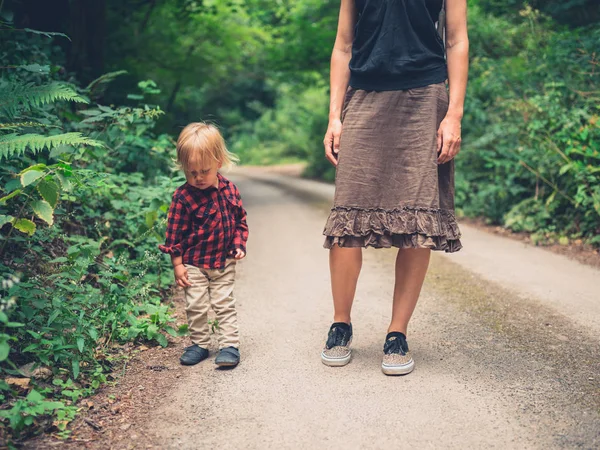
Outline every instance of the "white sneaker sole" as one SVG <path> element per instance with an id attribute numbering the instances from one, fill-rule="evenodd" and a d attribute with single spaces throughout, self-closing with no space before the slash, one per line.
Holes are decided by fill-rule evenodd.
<path id="1" fill-rule="evenodd" d="M 350 362 L 351 358 L 351 352 L 346 356 L 342 358 L 333 358 L 326 356 L 322 351 L 321 356 L 322 363 L 328 366 L 333 367 L 339 367 L 347 365 Z"/>
<path id="2" fill-rule="evenodd" d="M 382 364 L 382 372 L 386 375 L 404 375 L 408 374 L 414 370 L 415 364 L 413 360 L 408 363 L 403 365 L 388 365 Z"/>

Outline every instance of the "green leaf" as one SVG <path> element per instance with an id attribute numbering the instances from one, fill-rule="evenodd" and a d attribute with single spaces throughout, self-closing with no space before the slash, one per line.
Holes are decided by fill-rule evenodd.
<path id="1" fill-rule="evenodd" d="M 98 108 L 102 111 L 106 113 L 114 113 L 115 111 L 109 107 L 101 105 L 98 105 Z"/>
<path id="2" fill-rule="evenodd" d="M 169 326 L 165 326 L 164 329 L 168 334 L 174 337 L 178 337 L 178 333 L 177 332 L 173 327 Z"/>
<path id="3" fill-rule="evenodd" d="M 44 176 L 45 172 L 43 172 L 35 170 L 29 170 L 21 174 L 21 183 L 23 187 L 25 187 L 29 185 L 38 179 Z"/>
<path id="4" fill-rule="evenodd" d="M 84 346 L 85 342 L 84 338 L 80 337 L 78 338 L 77 339 L 77 346 L 80 353 L 83 353 Z"/>
<path id="5" fill-rule="evenodd" d="M 28 219 L 18 219 L 13 225 L 16 229 L 26 234 L 30 235 L 30 236 L 34 234 L 36 230 L 36 226 L 35 223 Z"/>
<path id="6" fill-rule="evenodd" d="M 83 110 L 79 111 L 79 113 L 87 116 L 96 116 L 102 114 L 102 113 L 100 110 L 96 109 L 86 109 L 88 110 Z"/>
<path id="7" fill-rule="evenodd" d="M 7 215 L 0 215 L 0 228 L 2 228 L 5 224 L 13 222 L 14 218 L 13 216 Z"/>
<path id="8" fill-rule="evenodd" d="M 61 311 L 57 309 L 52 312 L 48 319 L 47 326 L 50 326 L 55 319 L 57 318 Z"/>
<path id="9" fill-rule="evenodd" d="M 50 71 L 50 66 L 46 65 L 43 66 L 38 64 L 28 64 L 30 65 L 25 65 L 17 66 L 20 68 L 30 72 L 48 74 Z"/>
<path id="10" fill-rule="evenodd" d="M 13 192 L 15 190 L 21 187 L 21 184 L 19 179 L 15 178 L 10 180 L 5 184 L 4 189 L 7 193 Z"/>
<path id="11" fill-rule="evenodd" d="M 71 176 L 70 175 L 64 175 L 61 173 L 57 173 L 56 175 L 58 179 L 59 180 L 63 190 L 67 192 L 71 190 L 72 186 L 72 185 L 67 176 Z"/>
<path id="12" fill-rule="evenodd" d="M 71 132 L 61 134 L 48 136 L 37 134 L 23 134 L 13 133 L 0 135 L 0 159 L 5 158 L 11 158 L 15 156 L 20 156 L 28 150 L 34 154 L 38 153 L 45 149 L 51 149 L 59 145 L 64 145 L 104 147 L 102 142 L 84 136 L 78 132 Z M 2 107 L 0 103 L 0 112 Z"/>
<path id="13" fill-rule="evenodd" d="M 57 165 L 62 169 L 62 174 L 66 177 L 71 177 L 72 175 L 72 167 L 69 163 L 61 162 Z M 62 178 L 61 181 L 62 183 Z"/>
<path id="14" fill-rule="evenodd" d="M 10 199 L 18 195 L 22 192 L 21 189 L 18 189 L 12 192 L 8 195 L 4 197 L 0 198 L 0 204 L 4 205 Z"/>
<path id="15" fill-rule="evenodd" d="M 148 228 L 152 228 L 152 227 L 156 221 L 158 216 L 156 211 L 148 211 L 145 216 L 145 221 L 146 225 Z"/>
<path id="16" fill-rule="evenodd" d="M 52 263 L 63 263 L 68 262 L 68 258 L 64 257 L 58 257 L 50 261 Z"/>
<path id="17" fill-rule="evenodd" d="M 31 205 L 33 209 L 37 216 L 46 222 L 52 227 L 54 219 L 53 216 L 53 209 L 51 205 L 47 201 L 43 200 L 38 200 Z"/>
<path id="18" fill-rule="evenodd" d="M 559 175 L 562 175 L 569 171 L 572 167 L 572 164 L 566 164 L 562 166 L 559 171 Z"/>
<path id="19" fill-rule="evenodd" d="M 98 333 L 96 329 L 92 327 L 93 328 L 89 328 L 88 331 L 89 336 L 95 341 L 97 341 L 98 337 Z"/>
<path id="20" fill-rule="evenodd" d="M 118 70 L 120 71 L 111 72 L 104 74 L 95 80 L 90 83 L 85 89 L 87 91 L 94 89 L 97 85 L 101 84 L 105 84 L 110 82 L 119 76 L 128 73 L 124 70 Z"/>
<path id="21" fill-rule="evenodd" d="M 1 362 L 7 359 L 10 351 L 10 347 L 8 343 L 9 342 L 3 341 L 1 342 L 0 343 L 0 362 Z"/>
<path id="22" fill-rule="evenodd" d="M 4 323 L 4 324 L 8 323 L 8 317 L 4 312 L 0 311 L 0 322 Z"/>
<path id="23" fill-rule="evenodd" d="M 53 103 L 61 100 L 66 101 L 73 101 L 83 103 L 88 103 L 89 101 L 78 93 L 74 86 L 59 82 L 54 82 L 42 84 L 31 82 L 27 83 L 20 81 L 8 81 L 4 80 L 0 94 L 0 110 L 2 114 L 10 119 L 16 118 L 24 116 L 24 112 L 37 109 L 44 105 Z M 15 137 L 20 138 L 25 135 L 9 135 L 9 140 L 13 140 Z M 2 135 L 0 142 L 6 137 Z M 52 136 L 44 136 L 48 139 Z"/>
<path id="24" fill-rule="evenodd" d="M 52 181 L 43 180 L 38 184 L 37 188 L 42 198 L 48 202 L 53 209 L 56 205 L 58 200 L 59 192 L 59 185 Z"/>
<path id="25" fill-rule="evenodd" d="M 157 333 L 154 338 L 162 347 L 166 347 L 168 346 L 168 342 L 166 338 L 163 334 Z"/>
<path id="26" fill-rule="evenodd" d="M 77 379 L 80 371 L 80 362 L 78 359 L 74 359 L 72 362 L 73 376 L 76 380 Z"/>
<path id="27" fill-rule="evenodd" d="M 39 348 L 40 345 L 36 343 L 37 344 L 32 344 L 28 346 L 22 350 L 23 353 L 28 352 L 29 352 L 38 348 Z"/>
<path id="28" fill-rule="evenodd" d="M 29 28 L 24 28 L 23 30 L 30 33 L 41 35 L 48 37 L 58 36 L 66 38 L 70 41 L 72 41 L 71 40 L 68 35 L 58 32 L 49 32 L 31 29 Z"/>
<path id="29" fill-rule="evenodd" d="M 44 397 L 37 391 L 36 390 L 32 390 L 27 396 L 26 399 L 30 402 L 34 403 L 38 403 L 44 400 Z"/>
<path id="30" fill-rule="evenodd" d="M 49 158 L 53 159 L 57 159 L 59 156 L 64 155 L 69 155 L 73 153 L 74 153 L 75 149 L 73 146 L 69 145 L 62 144 L 52 148 L 51 152 L 50 150 Z"/>

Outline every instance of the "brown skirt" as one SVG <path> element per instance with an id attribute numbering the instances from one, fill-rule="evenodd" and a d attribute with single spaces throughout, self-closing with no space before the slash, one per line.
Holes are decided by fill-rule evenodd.
<path id="1" fill-rule="evenodd" d="M 454 160 L 442 165 L 437 165 L 437 130 L 448 109 L 448 94 L 444 82 L 424 87 L 400 91 L 364 91 L 350 88 L 346 96 L 342 118 L 343 124 L 336 178 L 334 205 L 325 226 L 325 249 L 337 244 L 341 247 L 375 247 L 424 248 L 454 252 L 461 249 L 460 232 L 454 216 Z"/>

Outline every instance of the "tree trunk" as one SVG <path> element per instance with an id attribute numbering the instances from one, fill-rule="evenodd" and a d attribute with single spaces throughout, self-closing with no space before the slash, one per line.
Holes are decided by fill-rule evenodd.
<path id="1" fill-rule="evenodd" d="M 101 75 L 104 70 L 104 45 L 106 38 L 106 0 L 77 0 L 71 2 L 70 17 L 70 29 L 68 33 L 73 41 L 68 54 L 68 68 L 77 73 L 79 78 L 84 84 Z"/>
<path id="2" fill-rule="evenodd" d="M 178 93 L 181 87 L 182 82 L 180 76 L 179 76 L 171 94 L 168 101 L 166 108 L 166 112 L 171 112 L 175 102 Z M 191 45 L 186 54 L 186 60 L 190 58 L 195 49 L 196 45 Z"/>
<path id="3" fill-rule="evenodd" d="M 181 87 L 181 80 L 179 79 L 176 83 L 172 91 L 167 103 L 166 108 L 166 112 L 172 112 L 172 108 L 173 108 L 176 97 Z"/>

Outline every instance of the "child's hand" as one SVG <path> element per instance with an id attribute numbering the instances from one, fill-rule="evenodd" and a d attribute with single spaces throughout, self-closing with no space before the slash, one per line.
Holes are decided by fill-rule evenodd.
<path id="1" fill-rule="evenodd" d="M 232 254 L 234 258 L 234 259 L 239 260 L 243 259 L 245 256 L 246 255 L 245 252 L 238 248 L 238 249 L 235 250 L 235 254 L 234 255 L 232 251 Z"/>
<path id="2" fill-rule="evenodd" d="M 174 267 L 175 279 L 178 285 L 183 288 L 188 287 L 193 285 L 189 282 L 188 276 L 188 273 L 187 268 L 182 264 L 180 264 Z"/>

